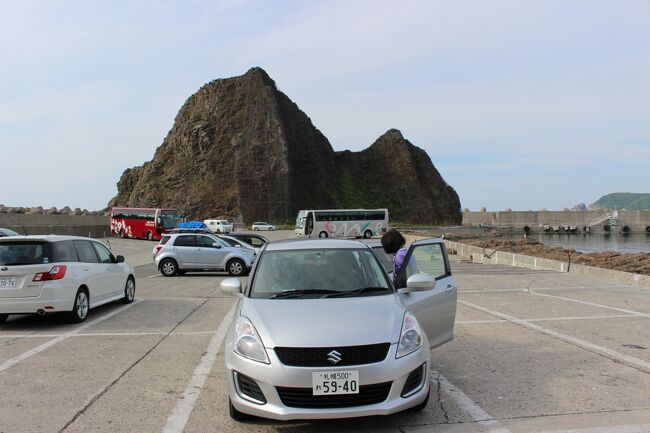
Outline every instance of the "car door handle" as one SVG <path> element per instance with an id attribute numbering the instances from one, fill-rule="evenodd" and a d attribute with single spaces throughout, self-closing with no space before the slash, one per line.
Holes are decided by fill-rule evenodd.
<path id="1" fill-rule="evenodd" d="M 445 291 L 448 292 L 450 292 L 454 290 L 456 288 L 452 285 L 450 284 L 449 283 L 446 287 Z"/>
<path id="2" fill-rule="evenodd" d="M 90 270 L 89 269 L 89 267 L 87 266 L 83 266 L 83 270 L 86 271 Z"/>

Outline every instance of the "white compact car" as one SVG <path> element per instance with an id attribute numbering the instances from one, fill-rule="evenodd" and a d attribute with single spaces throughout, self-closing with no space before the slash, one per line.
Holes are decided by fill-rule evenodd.
<path id="1" fill-rule="evenodd" d="M 224 233 L 229 233 L 233 231 L 233 225 L 230 221 L 226 220 L 203 220 L 210 232 L 221 234 Z"/>
<path id="2" fill-rule="evenodd" d="M 261 231 L 259 230 L 266 231 L 272 231 L 276 230 L 276 226 L 268 223 L 266 222 L 254 222 L 251 227 L 252 230 L 257 231 Z"/>
<path id="3" fill-rule="evenodd" d="M 81 237 L 52 235 L 15 236 L 0 238 L 0 322 L 4 322 L 10 314 L 16 314 L 68 312 L 73 323 L 85 321 L 89 309 L 117 300 L 127 303 L 133 302 L 135 291 L 135 278 L 133 268 L 125 262 L 123 256 L 114 256 L 106 246 L 95 240 Z"/>
<path id="4" fill-rule="evenodd" d="M 443 241 L 439 239 L 417 241 L 411 245 L 394 284 L 371 248 L 360 241 L 327 239 L 270 242 L 261 252 L 244 289 L 237 277 L 221 281 L 221 291 L 238 295 L 236 311 L 226 337 L 224 352 L 231 418 L 244 421 L 250 415 L 283 420 L 341 418 L 391 414 L 411 408 L 420 409 L 425 407 L 429 397 L 431 364 L 430 349 L 452 340 L 457 300 L 457 285 L 452 275 Z"/>

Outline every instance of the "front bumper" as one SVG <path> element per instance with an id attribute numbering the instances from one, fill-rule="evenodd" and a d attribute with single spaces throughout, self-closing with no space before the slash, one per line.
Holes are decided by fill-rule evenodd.
<path id="1" fill-rule="evenodd" d="M 280 420 L 343 418 L 393 414 L 415 406 L 425 400 L 429 392 L 430 351 L 426 344 L 415 352 L 399 359 L 395 358 L 396 345 L 392 344 L 386 358 L 381 362 L 363 365 L 335 367 L 295 367 L 283 365 L 273 350 L 266 348 L 271 364 L 264 364 L 244 358 L 234 353 L 231 346 L 226 347 L 225 359 L 228 390 L 232 404 L 238 411 L 255 416 Z M 390 390 L 385 400 L 379 403 L 350 407 L 318 408 L 309 408 L 289 407 L 282 402 L 277 388 L 312 388 L 312 372 L 333 372 L 345 370 L 359 370 L 359 386 L 391 382 Z M 244 375 L 256 382 L 267 403 L 261 404 L 251 401 L 249 396 L 244 395 L 235 382 L 236 374 Z M 401 396 L 406 381 L 409 374 L 424 364 L 424 374 L 420 384 L 405 397 Z"/>

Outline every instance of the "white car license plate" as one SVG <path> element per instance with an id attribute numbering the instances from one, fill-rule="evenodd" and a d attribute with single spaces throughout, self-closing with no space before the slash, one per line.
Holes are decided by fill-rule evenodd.
<path id="1" fill-rule="evenodd" d="M 348 371 L 324 372 L 316 372 L 312 373 L 313 391 L 313 395 L 328 395 L 351 394 L 355 394 L 359 393 L 359 385 L 358 370 L 350 370 Z"/>
<path id="2" fill-rule="evenodd" d="M 14 277 L 0 277 L 0 287 L 15 287 L 16 285 L 16 278 Z"/>

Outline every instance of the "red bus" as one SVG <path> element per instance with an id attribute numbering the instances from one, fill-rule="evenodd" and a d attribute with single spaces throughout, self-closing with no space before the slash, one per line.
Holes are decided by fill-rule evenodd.
<path id="1" fill-rule="evenodd" d="M 112 235 L 127 238 L 139 238 L 151 240 L 160 240 L 163 234 L 172 229 L 176 228 L 181 218 L 177 209 L 149 208 L 140 208 L 112 207 L 111 212 L 110 227 Z"/>

